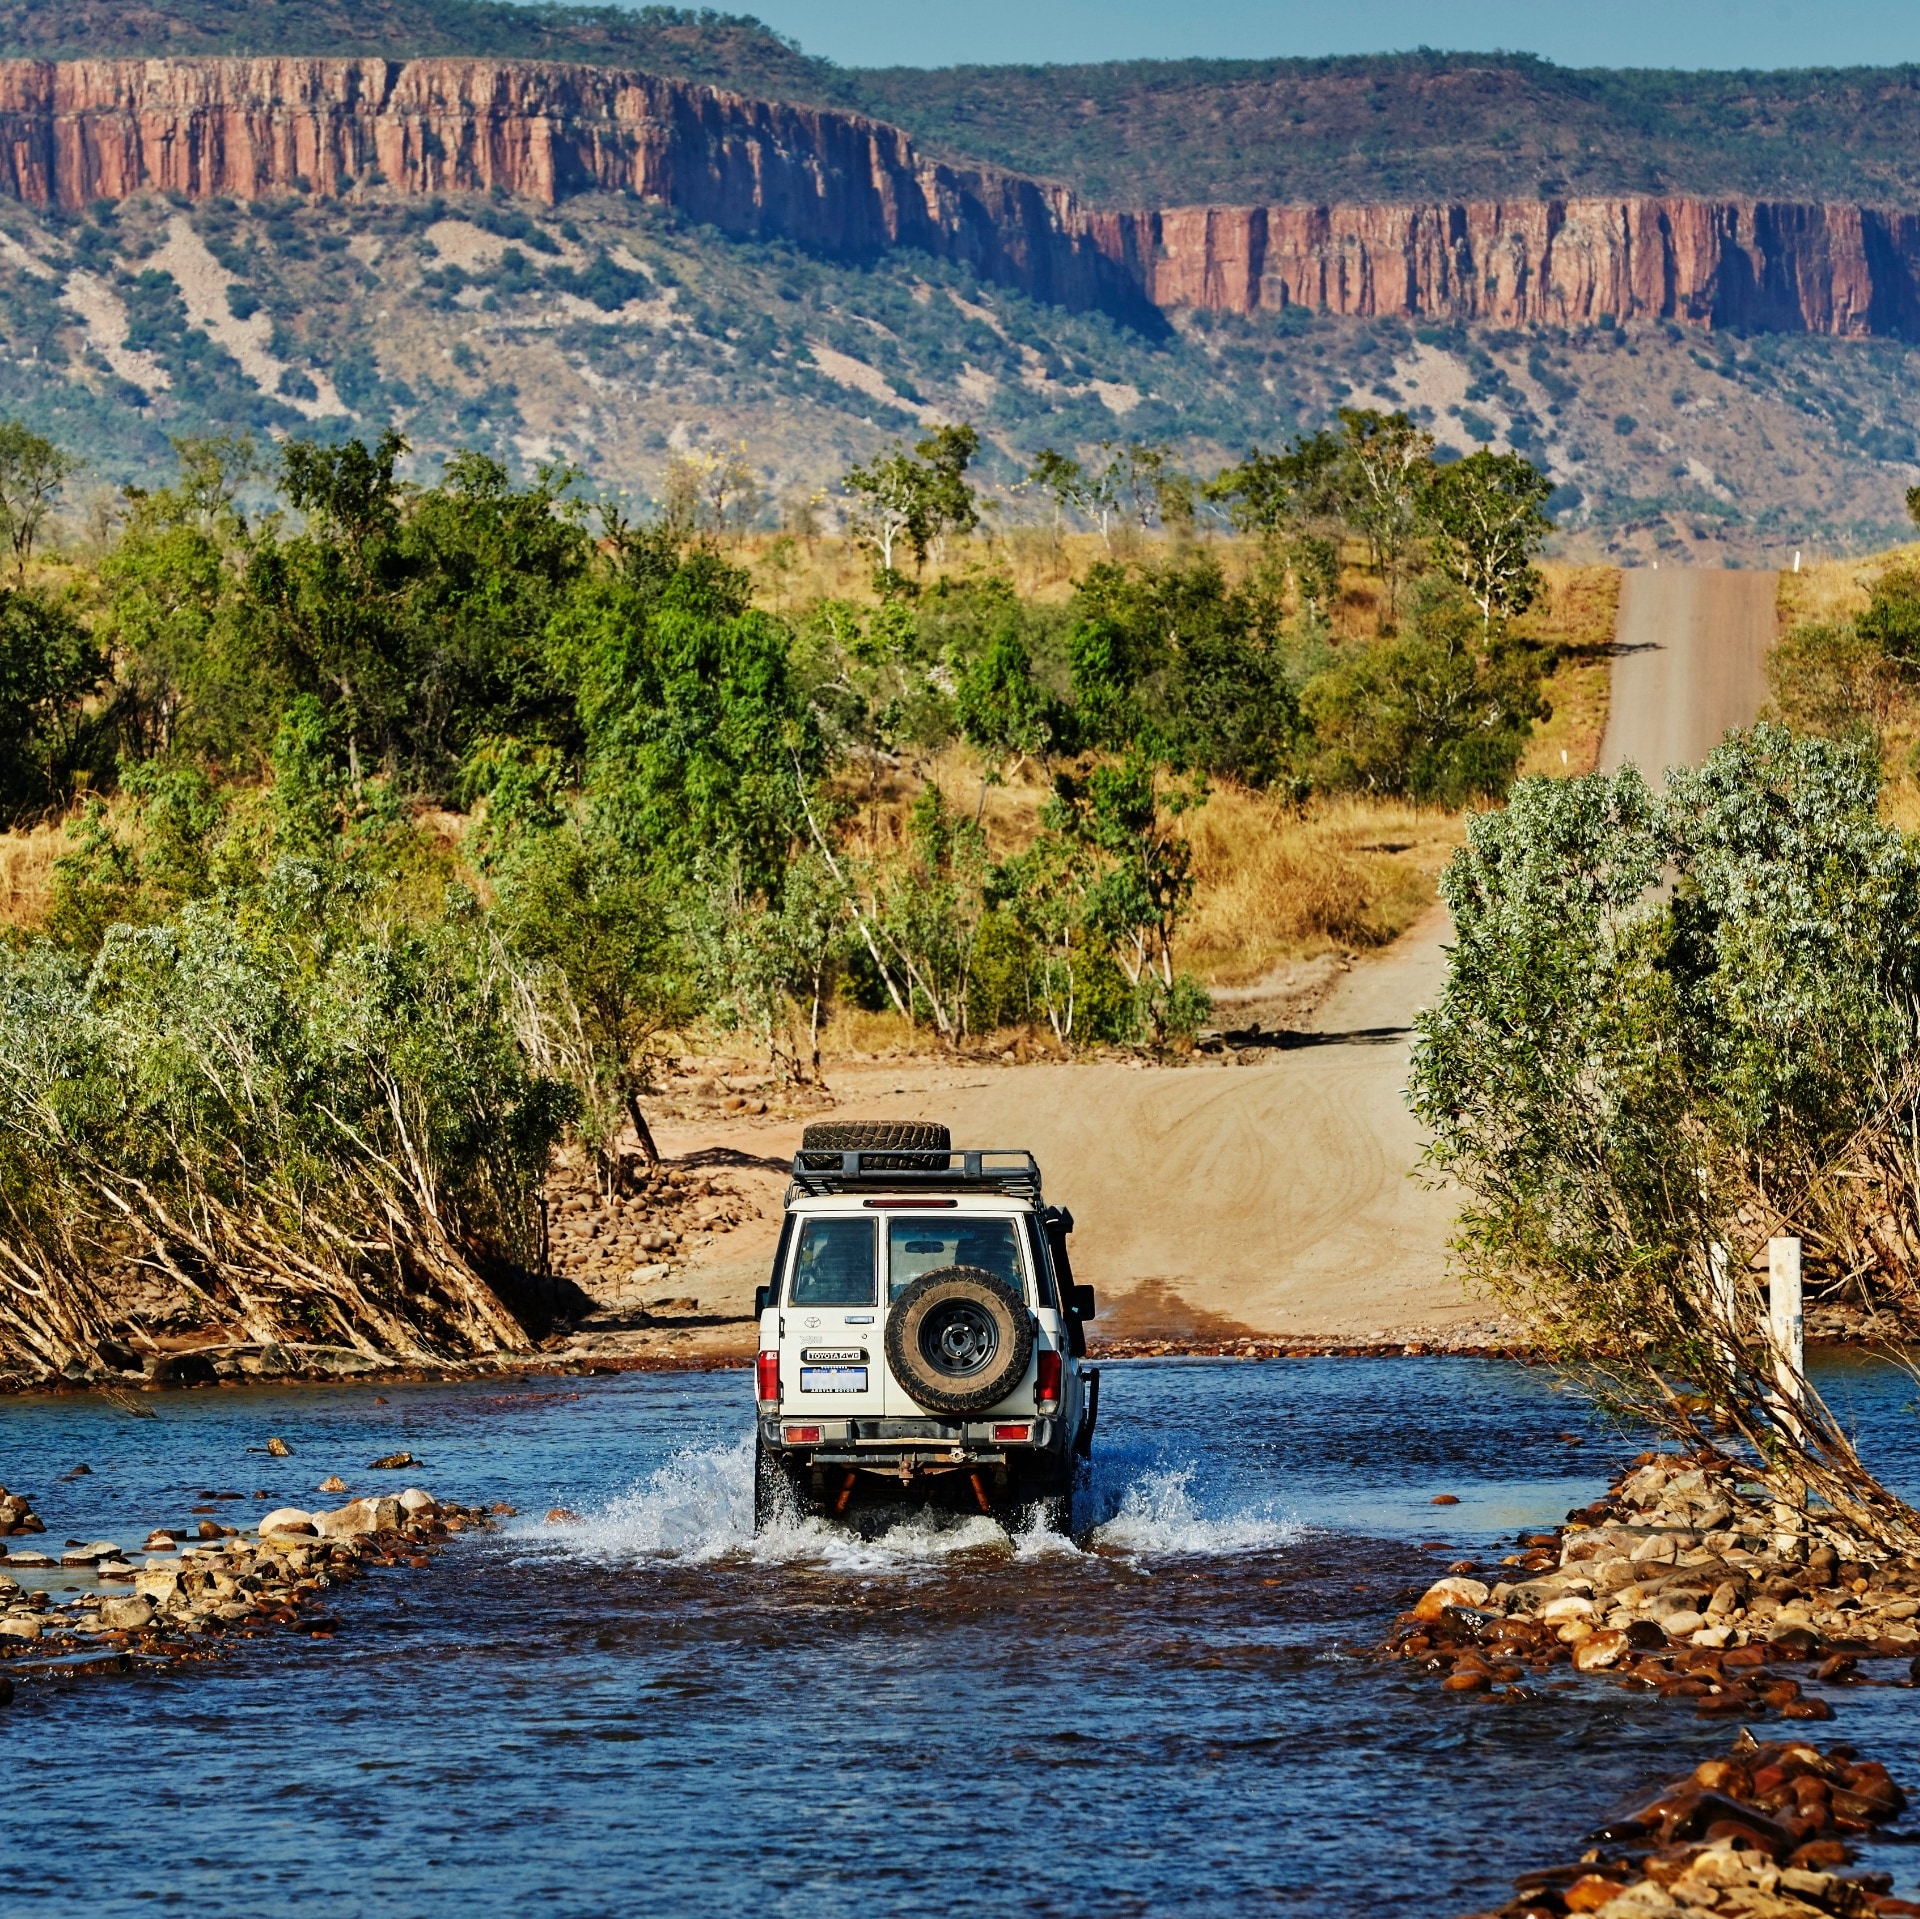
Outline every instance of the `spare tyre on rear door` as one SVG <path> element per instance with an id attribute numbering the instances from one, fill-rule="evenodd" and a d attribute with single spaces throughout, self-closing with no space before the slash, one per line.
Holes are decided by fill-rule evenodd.
<path id="1" fill-rule="evenodd" d="M 805 1170 L 834 1171 L 843 1152 L 887 1153 L 889 1157 L 868 1162 L 877 1170 L 926 1170 L 929 1163 L 916 1155 L 938 1155 L 933 1164 L 944 1165 L 951 1146 L 949 1127 L 933 1122 L 878 1121 L 836 1121 L 812 1123 L 803 1130 L 800 1160 Z"/>
<path id="2" fill-rule="evenodd" d="M 999 1277 L 979 1267 L 956 1265 L 932 1269 L 910 1282 L 890 1306 L 884 1345 L 893 1376 L 917 1404 L 930 1412 L 962 1415 L 983 1412 L 1007 1397 L 1023 1379 L 1032 1356 L 1035 1332 L 1030 1314 Z"/>

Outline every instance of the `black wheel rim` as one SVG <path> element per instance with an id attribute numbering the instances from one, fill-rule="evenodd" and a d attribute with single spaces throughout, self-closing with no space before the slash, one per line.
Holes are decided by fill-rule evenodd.
<path id="1" fill-rule="evenodd" d="M 973 1376 L 991 1363 L 999 1351 L 1000 1337 L 993 1315 L 983 1306 L 965 1299 L 940 1302 L 926 1316 L 921 1325 L 919 1344 L 922 1356 L 933 1370 L 947 1378 Z"/>

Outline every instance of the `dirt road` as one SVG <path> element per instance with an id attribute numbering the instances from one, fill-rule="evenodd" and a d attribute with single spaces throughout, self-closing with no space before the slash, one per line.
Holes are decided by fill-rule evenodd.
<path id="1" fill-rule="evenodd" d="M 1628 571 L 1622 581 L 1608 726 L 1601 749 L 1601 770 L 1612 772 L 1631 762 L 1656 783 L 1667 767 L 1698 764 L 1728 729 L 1750 725 L 1766 698 L 1763 659 L 1775 633 L 1778 576 L 1771 572 L 1664 568 Z"/>
<path id="2" fill-rule="evenodd" d="M 1100 1331 L 1108 1337 L 1223 1338 L 1252 1332 L 1350 1338 L 1495 1332 L 1485 1306 L 1466 1300 L 1445 1270 L 1451 1199 L 1414 1178 L 1421 1140 L 1403 1101 L 1411 1019 L 1443 982 L 1445 915 L 1439 908 L 1385 954 L 1348 970 L 1312 1013 L 1238 1046 L 1235 1063 L 1161 1070 L 1129 1064 L 958 1066 L 914 1062 L 841 1067 L 833 1076 L 839 1111 L 852 1116 L 944 1118 L 962 1143 L 1032 1146 L 1041 1160 L 1050 1197 L 1076 1214 L 1075 1268 L 1103 1297 Z M 1660 570 L 1627 575 L 1604 765 L 1633 761 L 1652 771 L 1701 757 L 1727 727 L 1751 720 L 1762 698 L 1761 657 L 1773 630 L 1774 575 Z M 780 1164 L 798 1145 L 799 1123 L 768 1120 L 662 1130 L 668 1152 L 754 1154 L 762 1215 L 704 1249 L 665 1286 L 698 1297 L 704 1319 L 739 1311 L 764 1274 L 777 1220 Z"/>

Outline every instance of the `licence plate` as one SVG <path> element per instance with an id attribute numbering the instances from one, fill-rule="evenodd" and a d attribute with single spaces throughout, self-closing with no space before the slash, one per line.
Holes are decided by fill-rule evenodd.
<path id="1" fill-rule="evenodd" d="M 864 1366 L 802 1366 L 800 1373 L 800 1391 L 810 1393 L 858 1393 L 867 1391 L 869 1369 Z"/>

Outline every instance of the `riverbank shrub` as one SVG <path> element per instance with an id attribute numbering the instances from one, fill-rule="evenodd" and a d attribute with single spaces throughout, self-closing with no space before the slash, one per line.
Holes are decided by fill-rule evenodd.
<path id="1" fill-rule="evenodd" d="M 1812 1291 L 1857 1292 L 1919 1325 L 1920 1189 L 1909 1146 L 1920 1121 L 1920 843 L 1878 818 L 1879 768 L 1869 745 L 1804 738 L 1767 725 L 1734 737 L 1656 796 L 1635 773 L 1518 783 L 1505 811 L 1477 815 L 1441 886 L 1456 930 L 1446 989 L 1418 1022 L 1409 1097 L 1432 1136 L 1428 1162 L 1463 1191 L 1455 1248 L 1466 1273 L 1518 1314 L 1532 1337 L 1604 1398 L 1637 1416 L 1700 1438 L 1725 1425 L 1748 1437 L 1781 1473 L 1900 1531 L 1914 1519 L 1860 1471 L 1843 1430 L 1815 1401 L 1799 1423 L 1781 1415 L 1764 1325 L 1765 1241 L 1788 1232 L 1802 1238 Z M 1729 1319 L 1714 1271 L 1720 1246 L 1738 1301 Z"/>

